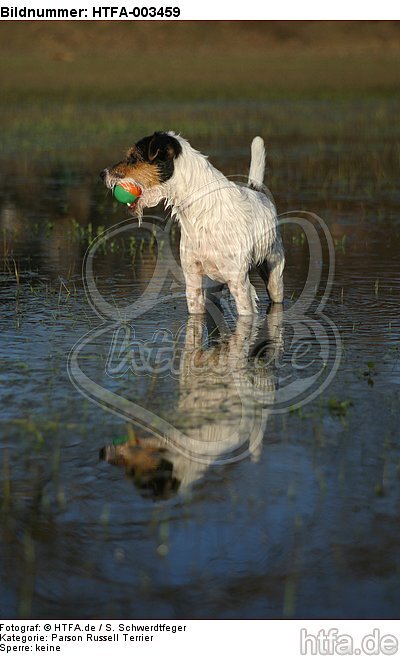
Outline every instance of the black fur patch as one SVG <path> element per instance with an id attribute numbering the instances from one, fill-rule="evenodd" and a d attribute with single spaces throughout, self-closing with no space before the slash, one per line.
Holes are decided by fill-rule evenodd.
<path id="1" fill-rule="evenodd" d="M 160 182 L 164 182 L 172 177 L 174 170 L 174 159 L 178 157 L 182 151 L 181 145 L 175 137 L 171 136 L 164 132 L 156 132 L 151 136 L 145 137 L 136 143 L 137 150 L 142 154 L 143 160 L 156 165 L 159 171 Z"/>

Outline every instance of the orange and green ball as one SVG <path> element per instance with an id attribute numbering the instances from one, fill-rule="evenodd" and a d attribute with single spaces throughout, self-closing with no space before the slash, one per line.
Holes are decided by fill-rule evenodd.
<path id="1" fill-rule="evenodd" d="M 141 189 L 137 186 L 132 183 L 120 183 L 114 187 L 113 194 L 115 199 L 119 202 L 123 204 L 130 204 L 135 202 L 141 194 Z"/>

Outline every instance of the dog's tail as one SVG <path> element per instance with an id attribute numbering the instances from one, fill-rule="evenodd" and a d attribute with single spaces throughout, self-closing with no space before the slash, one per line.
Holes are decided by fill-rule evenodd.
<path id="1" fill-rule="evenodd" d="M 265 171 L 265 162 L 266 156 L 264 142 L 260 136 L 258 136 L 253 139 L 251 146 L 251 160 L 248 181 L 248 185 L 252 188 L 258 191 L 262 189 Z"/>

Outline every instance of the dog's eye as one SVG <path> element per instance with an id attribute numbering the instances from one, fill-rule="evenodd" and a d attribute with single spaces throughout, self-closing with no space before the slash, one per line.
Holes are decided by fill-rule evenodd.
<path id="1" fill-rule="evenodd" d="M 126 162 L 129 164 L 136 164 L 139 158 L 139 154 L 136 147 L 131 147 L 133 148 L 129 148 L 126 154 Z"/>

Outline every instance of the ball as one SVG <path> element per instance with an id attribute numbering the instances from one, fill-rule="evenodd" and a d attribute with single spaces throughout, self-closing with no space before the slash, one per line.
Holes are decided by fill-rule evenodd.
<path id="1" fill-rule="evenodd" d="M 136 201 L 141 194 L 141 189 L 133 183 L 129 182 L 122 182 L 115 186 L 113 192 L 114 198 L 119 202 L 125 204 L 130 204 Z"/>

